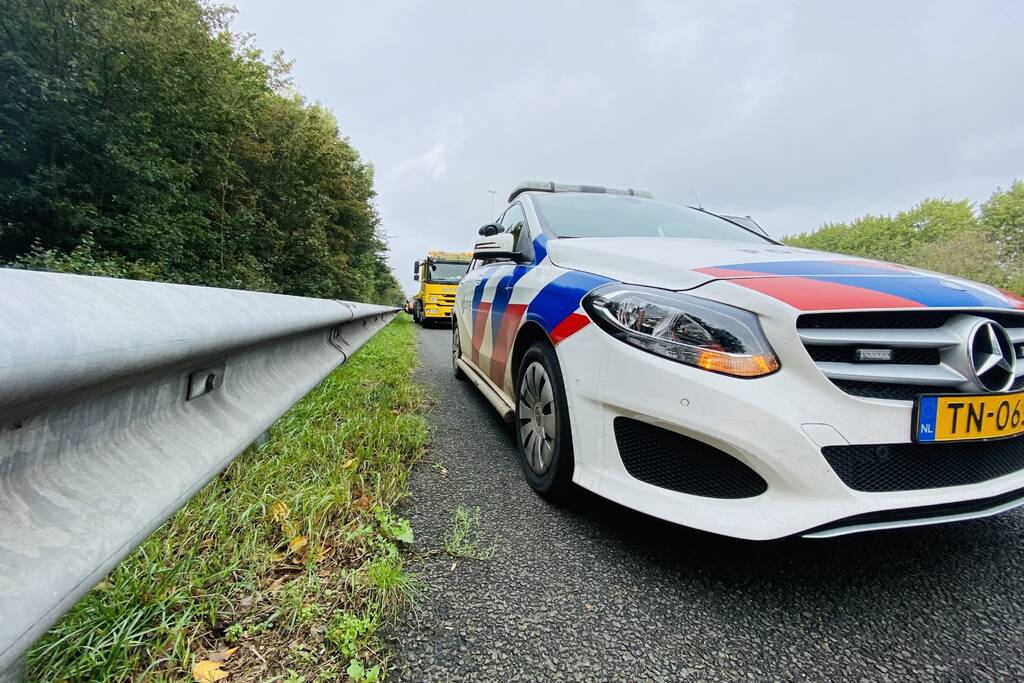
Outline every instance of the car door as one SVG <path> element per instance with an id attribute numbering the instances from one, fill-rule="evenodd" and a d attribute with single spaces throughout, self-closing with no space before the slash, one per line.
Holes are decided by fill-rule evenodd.
<path id="1" fill-rule="evenodd" d="M 475 287 L 472 306 L 473 312 L 472 339 L 471 348 L 476 366 L 500 388 L 505 389 L 505 372 L 513 340 L 525 309 L 525 305 L 510 303 L 516 283 L 533 267 L 530 263 L 516 263 L 508 260 L 491 262 L 482 268 L 482 279 Z M 508 207 L 499 222 L 506 230 L 516 236 L 515 246 L 527 259 L 532 259 L 532 243 L 525 213 L 522 206 L 517 202 Z"/>
<path id="2" fill-rule="evenodd" d="M 470 268 L 460 282 L 457 290 L 456 311 L 455 325 L 459 336 L 459 346 L 462 354 L 476 365 L 476 355 L 472 351 L 474 308 L 474 298 L 477 288 L 484 276 L 484 268 L 487 264 L 475 258 L 471 263 Z"/>

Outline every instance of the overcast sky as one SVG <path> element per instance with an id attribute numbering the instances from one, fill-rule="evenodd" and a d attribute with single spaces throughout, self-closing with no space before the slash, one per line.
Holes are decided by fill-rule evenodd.
<path id="1" fill-rule="evenodd" d="M 297 90 L 334 111 L 344 134 L 375 168 L 379 207 L 391 247 L 391 262 L 406 292 L 413 292 L 412 262 L 431 248 L 470 250 L 478 227 L 490 219 L 491 189 L 496 190 L 496 211 L 519 180 L 536 179 L 642 188 L 670 201 L 694 204 L 694 189 L 706 208 L 752 215 L 773 235 L 783 235 L 870 213 L 898 211 L 930 195 L 981 200 L 1024 173 L 1024 3 L 1020 2 L 597 2 L 452 2 L 236 0 L 235 31 L 255 33 L 255 44 L 269 52 L 280 47 L 293 61 Z"/>

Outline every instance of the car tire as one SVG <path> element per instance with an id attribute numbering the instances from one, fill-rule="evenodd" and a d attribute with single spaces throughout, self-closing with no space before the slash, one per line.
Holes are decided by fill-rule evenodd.
<path id="1" fill-rule="evenodd" d="M 422 306 L 421 302 L 417 301 L 414 305 L 414 310 L 413 314 L 414 322 L 422 326 L 424 323 L 422 312 Z"/>
<path id="2" fill-rule="evenodd" d="M 453 374 L 456 379 L 462 381 L 466 379 L 465 374 L 456 361 L 461 358 L 461 343 L 456 319 L 452 317 L 452 356 Z"/>
<path id="3" fill-rule="evenodd" d="M 533 344 L 527 349 L 516 370 L 516 411 L 514 424 L 521 465 L 528 484 L 539 494 L 550 499 L 561 499 L 571 492 L 574 461 L 571 430 L 564 384 L 556 353 L 550 343 L 540 341 Z"/>

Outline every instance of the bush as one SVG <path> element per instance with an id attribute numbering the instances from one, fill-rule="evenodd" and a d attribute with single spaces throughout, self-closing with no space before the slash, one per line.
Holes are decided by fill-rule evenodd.
<path id="1" fill-rule="evenodd" d="M 784 240 L 789 245 L 892 261 L 967 278 L 1001 287 L 1018 294 L 1024 294 L 1024 182 L 1016 180 L 1008 190 L 997 189 L 989 200 L 976 209 L 968 200 L 928 199 L 909 210 L 892 216 L 865 216 L 848 223 L 826 224 L 816 231 L 800 233 Z"/>
<path id="2" fill-rule="evenodd" d="M 397 302 L 401 294 L 386 264 L 386 248 L 374 202 L 373 169 L 341 135 L 333 115 L 318 105 L 309 105 L 290 87 L 289 66 L 279 55 L 266 56 L 229 31 L 230 11 L 195 0 L 6 0 L 0 7 L 0 145 L 0 263 L 124 277 L 158 278 L 179 282 L 337 298 Z"/>

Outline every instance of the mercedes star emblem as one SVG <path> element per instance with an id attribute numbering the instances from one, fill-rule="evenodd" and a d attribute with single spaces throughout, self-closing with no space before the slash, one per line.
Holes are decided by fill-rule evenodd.
<path id="1" fill-rule="evenodd" d="M 985 321 L 976 326 L 971 333 L 967 350 L 975 381 L 980 388 L 992 392 L 1006 391 L 1012 385 L 1015 375 L 1016 357 L 1009 336 L 1003 327 L 994 321 Z"/>

